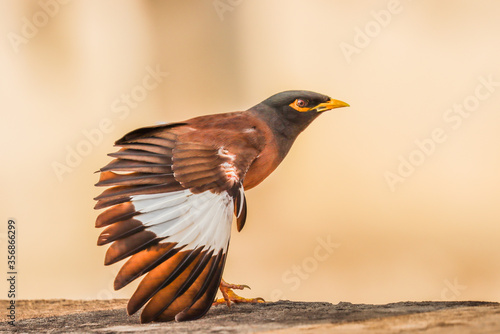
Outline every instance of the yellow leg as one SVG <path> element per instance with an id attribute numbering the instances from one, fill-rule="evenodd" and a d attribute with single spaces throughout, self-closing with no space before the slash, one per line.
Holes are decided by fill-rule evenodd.
<path id="1" fill-rule="evenodd" d="M 242 290 L 246 288 L 250 289 L 250 287 L 246 285 L 240 285 L 230 284 L 226 282 L 222 279 L 219 287 L 223 296 L 223 297 L 216 300 L 213 305 L 225 304 L 229 307 L 234 303 L 263 303 L 266 301 L 259 297 L 250 299 L 244 298 L 237 295 L 232 289 Z"/>

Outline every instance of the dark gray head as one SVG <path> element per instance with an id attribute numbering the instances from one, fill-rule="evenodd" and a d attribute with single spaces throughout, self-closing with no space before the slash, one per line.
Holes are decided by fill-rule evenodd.
<path id="1" fill-rule="evenodd" d="M 286 154 L 299 133 L 303 131 L 306 127 L 324 111 L 337 108 L 350 106 L 346 103 L 338 100 L 331 99 L 329 96 L 309 91 L 290 90 L 282 92 L 274 95 L 248 110 L 266 122 L 275 134 L 278 141 L 281 141 L 280 146 L 283 150 L 282 154 Z"/>
<path id="2" fill-rule="evenodd" d="M 296 128 L 301 131 L 305 129 L 310 123 L 324 111 L 336 108 L 349 106 L 347 103 L 332 99 L 328 96 L 310 91 L 291 90 L 279 93 L 272 96 L 253 107 L 249 110 L 256 112 L 262 118 L 269 122 L 270 125 L 277 122 L 285 124 L 290 127 Z"/>

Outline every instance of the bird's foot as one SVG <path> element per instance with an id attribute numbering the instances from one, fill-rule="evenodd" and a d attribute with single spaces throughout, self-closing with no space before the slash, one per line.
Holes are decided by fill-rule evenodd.
<path id="1" fill-rule="evenodd" d="M 241 285 L 229 284 L 222 279 L 219 287 L 223 297 L 216 300 L 213 304 L 214 305 L 226 304 L 229 308 L 233 303 L 265 303 L 264 299 L 259 297 L 257 298 L 250 298 L 250 299 L 238 296 L 233 290 L 234 289 L 242 290 L 246 288 L 250 289 L 250 287 L 246 285 Z"/>

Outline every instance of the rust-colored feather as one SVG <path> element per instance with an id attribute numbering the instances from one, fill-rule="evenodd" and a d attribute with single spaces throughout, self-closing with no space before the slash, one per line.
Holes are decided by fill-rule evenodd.
<path id="1" fill-rule="evenodd" d="M 168 173 L 172 171 L 171 167 L 171 163 L 163 164 L 156 164 L 148 163 L 137 161 L 122 159 L 114 159 L 107 165 L 100 169 L 100 172 L 111 171 L 137 172 L 150 173 Z"/>
<path id="2" fill-rule="evenodd" d="M 147 247 L 157 243 L 160 239 L 152 232 L 147 230 L 143 230 L 139 232 L 124 238 L 118 240 L 111 244 L 106 253 L 105 258 L 105 265 L 110 265 L 119 261 L 146 248 Z"/>
<path id="3" fill-rule="evenodd" d="M 145 162 L 156 164 L 167 164 L 171 161 L 169 156 L 159 155 L 155 153 L 139 150 L 126 149 L 122 149 L 114 153 L 110 153 L 107 155 L 116 158 Z"/>
<path id="4" fill-rule="evenodd" d="M 129 301 L 127 308 L 128 314 L 133 314 L 144 305 L 156 294 L 162 289 L 170 284 L 175 280 L 197 259 L 202 249 L 200 248 L 193 251 L 183 251 L 179 252 L 154 268 L 146 275 Z M 170 286 L 169 290 L 173 291 L 175 293 L 176 289 L 175 286 Z"/>
<path id="5" fill-rule="evenodd" d="M 147 185 L 138 187 L 136 186 L 116 186 L 112 188 L 107 189 L 100 195 L 93 199 L 98 201 L 94 209 L 99 209 L 107 207 L 116 204 L 125 202 L 130 200 L 130 196 L 137 195 L 151 194 L 155 194 L 176 191 L 183 190 L 184 188 L 182 185 L 176 182 L 172 183 L 163 184 Z"/>
<path id="6" fill-rule="evenodd" d="M 192 320 L 198 319 L 207 313 L 215 298 L 222 276 L 223 270 L 225 263 L 226 255 L 221 252 L 215 257 L 214 263 L 209 267 L 209 271 L 204 279 L 199 282 L 200 287 L 196 296 L 192 299 L 192 303 L 181 312 L 176 315 L 175 320 L 179 321 Z M 161 314 L 157 320 L 162 321 Z"/>
<path id="7" fill-rule="evenodd" d="M 170 149 L 174 147 L 175 145 L 175 137 L 174 135 L 172 139 L 168 139 L 152 136 L 148 136 L 150 137 L 145 137 L 132 139 L 127 141 L 123 141 L 119 143 L 117 142 L 115 146 L 121 146 L 126 147 L 127 145 L 140 144 L 149 144 L 157 146 L 164 148 L 168 148 Z"/>
<path id="8" fill-rule="evenodd" d="M 174 243 L 159 243 L 141 251 L 131 256 L 129 260 L 124 264 L 115 278 L 114 285 L 115 290 L 118 290 L 125 286 L 137 278 L 148 272 L 177 253 L 181 248 L 173 249 L 178 244 Z"/>
<path id="9" fill-rule="evenodd" d="M 216 152 L 213 148 L 201 149 L 181 149 L 177 147 L 174 149 L 175 153 L 175 159 L 178 160 L 189 158 L 198 157 L 212 157 L 212 158 L 216 157 Z"/>
<path id="10" fill-rule="evenodd" d="M 172 183 L 176 181 L 172 173 L 159 174 L 141 173 L 121 174 L 117 174 L 111 171 L 101 172 L 99 182 L 94 186 L 102 186 L 123 185 L 132 186 L 150 184 L 157 184 Z"/>
<path id="11" fill-rule="evenodd" d="M 118 145 L 126 143 L 137 142 L 143 138 L 161 138 L 173 141 L 177 140 L 176 139 L 176 135 L 168 131 L 181 126 L 186 125 L 186 123 L 171 123 L 169 124 L 147 127 L 140 128 L 130 132 L 115 142 L 116 145 Z"/>
<path id="12" fill-rule="evenodd" d="M 214 255 L 201 253 L 185 270 L 185 271 L 172 282 L 170 286 L 164 288 L 155 295 L 149 302 L 144 309 L 141 315 L 141 322 L 160 321 L 171 321 L 175 319 L 177 315 L 193 306 L 200 299 L 205 295 L 211 296 L 208 306 L 195 311 L 204 312 L 198 316 L 202 316 L 207 311 L 214 299 L 220 280 L 222 272 L 222 267 L 221 263 L 224 257 L 221 253 Z"/>
<path id="13" fill-rule="evenodd" d="M 162 287 L 150 300 L 144 309 L 141 315 L 141 322 L 146 322 L 155 321 L 160 314 L 165 315 L 165 320 L 160 321 L 170 321 L 175 319 L 175 315 L 180 312 L 183 308 L 187 307 L 192 299 L 196 295 L 196 291 L 191 290 L 188 294 L 184 295 L 191 285 L 194 279 L 196 279 L 202 270 L 207 263 L 206 259 L 205 252 L 196 255 L 193 259 L 178 276 L 172 279 L 168 278 L 169 283 L 168 286 Z M 188 300 L 184 299 L 179 298 L 180 296 L 187 297 Z"/>
<path id="14" fill-rule="evenodd" d="M 144 230 L 144 225 L 139 221 L 135 219 L 128 219 L 123 221 L 117 222 L 107 227 L 99 236 L 97 244 L 100 245 L 104 245 L 109 243 L 126 237 Z"/>
<path id="15" fill-rule="evenodd" d="M 119 146 L 125 149 L 134 150 L 139 150 L 148 152 L 164 156 L 172 156 L 172 149 L 176 143 L 172 141 L 168 141 L 164 139 L 158 138 L 157 140 L 162 141 L 162 145 L 155 145 L 148 143 L 135 141 L 135 142 L 121 144 L 115 146 Z M 145 140 L 146 138 L 142 139 Z"/>
<path id="16" fill-rule="evenodd" d="M 122 220 L 128 219 L 132 217 L 137 214 L 134 205 L 130 202 L 118 204 L 110 208 L 103 212 L 97 217 L 95 226 L 98 228 L 106 226 Z"/>

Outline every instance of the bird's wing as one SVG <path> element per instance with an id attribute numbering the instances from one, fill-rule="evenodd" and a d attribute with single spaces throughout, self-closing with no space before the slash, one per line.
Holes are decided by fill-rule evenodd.
<path id="1" fill-rule="evenodd" d="M 252 161 L 260 152 L 244 140 L 229 141 L 227 147 L 217 144 L 221 133 L 206 131 L 201 136 L 198 130 L 183 124 L 172 124 L 156 127 L 134 130 L 115 143 L 122 148 L 117 152 L 109 155 L 116 158 L 100 170 L 100 180 L 96 185 L 110 187 L 97 197 L 96 209 L 107 208 L 96 220 L 96 227 L 107 227 L 98 238 L 98 245 L 112 243 L 105 256 L 105 264 L 110 265 L 130 256 L 117 275 L 114 284 L 115 289 L 120 289 L 135 279 L 147 273 L 128 303 L 127 312 L 132 315 L 147 303 L 141 315 L 141 322 L 197 319 L 208 311 L 215 297 L 221 278 L 229 242 L 233 212 L 238 218 L 238 229 L 243 226 L 246 213 L 246 203 L 242 185 L 242 180 Z M 223 134 L 223 138 L 232 133 Z"/>

